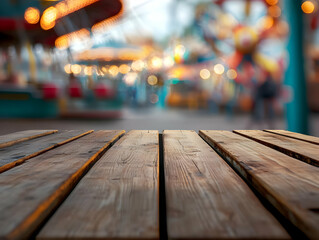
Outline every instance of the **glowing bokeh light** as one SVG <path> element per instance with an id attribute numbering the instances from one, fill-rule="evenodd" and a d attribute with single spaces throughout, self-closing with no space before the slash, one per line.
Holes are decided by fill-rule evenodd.
<path id="1" fill-rule="evenodd" d="M 200 77 L 203 79 L 208 79 L 211 75 L 209 70 L 207 69 L 201 69 L 200 73 Z"/>
<path id="2" fill-rule="evenodd" d="M 71 45 L 69 44 L 75 43 L 73 42 L 84 40 L 89 38 L 90 36 L 90 32 L 86 29 L 84 28 L 77 31 L 67 34 L 63 35 L 57 38 L 55 42 L 55 46 L 60 49 L 65 49 Z"/>
<path id="3" fill-rule="evenodd" d="M 100 0 L 65 0 L 56 4 L 55 7 L 58 11 L 58 18 L 61 18 L 71 13 L 79 10 Z"/>
<path id="4" fill-rule="evenodd" d="M 81 73 L 81 69 L 82 69 L 80 65 L 76 64 L 72 64 L 74 65 L 71 65 L 71 72 L 76 75 L 80 74 Z"/>
<path id="5" fill-rule="evenodd" d="M 226 74 L 228 78 L 232 80 L 236 78 L 237 77 L 237 73 L 236 70 L 232 69 L 229 69 Z"/>
<path id="6" fill-rule="evenodd" d="M 25 20 L 30 24 L 37 24 L 39 22 L 40 18 L 40 12 L 37 8 L 31 7 L 30 7 L 26 9 L 24 16 Z"/>
<path id="7" fill-rule="evenodd" d="M 118 72 L 119 72 L 119 68 L 115 65 L 113 65 L 109 68 L 109 72 L 113 77 L 117 76 Z"/>
<path id="8" fill-rule="evenodd" d="M 90 76 L 93 74 L 92 67 L 91 66 L 87 66 L 83 68 L 85 69 L 83 71 L 85 75 Z"/>
<path id="9" fill-rule="evenodd" d="M 96 34 L 97 33 L 102 33 L 108 28 L 116 22 L 122 15 L 124 11 L 123 6 L 123 4 L 121 4 L 121 8 L 119 12 L 116 15 L 106 19 L 93 25 L 91 29 L 92 29 L 92 32 Z"/>
<path id="10" fill-rule="evenodd" d="M 137 73 L 133 72 L 129 72 L 131 73 L 126 74 L 124 78 L 125 83 L 129 86 L 135 85 L 134 84 L 136 81 L 137 77 Z"/>
<path id="11" fill-rule="evenodd" d="M 274 24 L 274 19 L 270 16 L 266 16 L 264 17 L 260 20 L 260 24 L 262 28 L 266 29 L 270 29 Z"/>
<path id="12" fill-rule="evenodd" d="M 48 30 L 54 27 L 55 25 L 55 21 L 57 18 L 57 9 L 54 7 L 49 7 L 44 11 L 40 21 L 40 26 L 41 24 L 42 29 L 47 30 Z"/>
<path id="13" fill-rule="evenodd" d="M 266 2 L 270 5 L 276 5 L 278 2 L 278 0 L 266 0 Z"/>
<path id="14" fill-rule="evenodd" d="M 225 69 L 223 65 L 221 64 L 216 64 L 214 67 L 214 72 L 219 75 L 223 74 Z"/>
<path id="15" fill-rule="evenodd" d="M 107 67 L 106 66 L 102 66 L 101 69 L 101 70 L 103 73 L 107 73 L 108 71 Z"/>
<path id="16" fill-rule="evenodd" d="M 69 45 L 69 41 L 67 37 L 63 36 L 59 37 L 55 40 L 55 46 L 60 49 L 66 49 Z"/>
<path id="17" fill-rule="evenodd" d="M 151 68 L 157 69 L 161 68 L 163 63 L 162 64 L 162 59 L 158 57 L 153 57 L 151 60 Z"/>
<path id="18" fill-rule="evenodd" d="M 118 69 L 121 74 L 126 74 L 130 71 L 130 67 L 128 65 L 124 64 L 120 65 L 120 67 Z"/>
<path id="19" fill-rule="evenodd" d="M 309 14 L 313 13 L 315 8 L 314 4 L 310 1 L 305 1 L 301 6 L 303 12 L 307 14 Z"/>
<path id="20" fill-rule="evenodd" d="M 157 84 L 158 82 L 158 78 L 154 75 L 150 75 L 147 80 L 148 84 L 152 86 Z"/>
<path id="21" fill-rule="evenodd" d="M 277 18 L 281 16 L 281 10 L 279 6 L 275 5 L 272 5 L 274 6 L 270 6 L 268 9 L 268 12 L 271 17 Z"/>
<path id="22" fill-rule="evenodd" d="M 186 50 L 184 46 L 180 44 L 181 45 L 177 45 L 175 48 L 175 54 L 180 56 L 184 55 L 184 54 Z"/>
<path id="23" fill-rule="evenodd" d="M 168 68 L 173 66 L 174 64 L 174 60 L 169 56 L 168 56 L 164 58 L 163 63 L 164 67 Z"/>
<path id="24" fill-rule="evenodd" d="M 44 11 L 42 16 L 40 22 L 41 27 L 45 30 L 48 30 L 54 27 L 55 25 L 56 20 L 81 9 L 98 1 L 100 0 L 65 0 L 58 3 L 54 6 L 52 6 L 48 8 Z"/>
<path id="25" fill-rule="evenodd" d="M 142 71 L 145 66 L 145 63 L 141 60 L 137 60 L 133 62 L 131 66 L 132 70 L 135 71 Z"/>
<path id="26" fill-rule="evenodd" d="M 71 68 L 71 64 L 67 64 L 64 66 L 64 70 L 67 74 L 71 74 L 72 73 Z"/>

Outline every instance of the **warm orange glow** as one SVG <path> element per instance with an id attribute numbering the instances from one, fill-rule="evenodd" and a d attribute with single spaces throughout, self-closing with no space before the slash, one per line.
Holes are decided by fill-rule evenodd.
<path id="1" fill-rule="evenodd" d="M 313 13 L 313 12 L 315 8 L 314 4 L 310 1 L 307 1 L 303 2 L 303 3 L 301 7 L 303 12 L 307 14 Z"/>
<path id="2" fill-rule="evenodd" d="M 278 2 L 278 0 L 266 0 L 266 2 L 270 5 L 276 5 Z"/>
<path id="3" fill-rule="evenodd" d="M 116 65 L 112 65 L 109 69 L 109 73 L 113 76 L 115 77 L 118 73 L 119 70 L 117 66 Z"/>
<path id="4" fill-rule="evenodd" d="M 280 17 L 281 13 L 281 10 L 279 6 L 275 5 L 274 6 L 270 6 L 268 9 L 268 12 L 270 16 L 276 18 Z"/>
<path id="5" fill-rule="evenodd" d="M 71 64 L 66 64 L 64 67 L 64 69 L 67 74 L 71 74 L 72 70 L 71 72 Z"/>
<path id="6" fill-rule="evenodd" d="M 42 29 L 47 30 L 51 29 L 55 26 L 55 22 L 49 22 L 51 23 L 45 22 L 40 21 L 40 27 L 41 25 Z"/>
<path id="7" fill-rule="evenodd" d="M 61 18 L 69 14 L 79 10 L 100 0 L 65 0 L 56 4 L 55 6 L 58 10 L 58 18 Z"/>
<path id="8" fill-rule="evenodd" d="M 85 75 L 90 76 L 93 74 L 93 70 L 91 66 L 85 66 L 83 71 Z"/>
<path id="9" fill-rule="evenodd" d="M 119 12 L 115 15 L 102 21 L 97 23 L 93 25 L 91 29 L 93 33 L 97 33 L 102 32 L 115 23 L 118 19 L 122 15 L 124 10 L 123 9 L 123 4 L 121 0 L 121 8 Z"/>
<path id="10" fill-rule="evenodd" d="M 59 16 L 64 16 L 68 14 L 68 7 L 66 3 L 64 2 L 60 2 L 60 3 L 56 5 L 56 7 L 59 13 Z"/>
<path id="11" fill-rule="evenodd" d="M 86 50 L 78 54 L 74 57 L 76 61 L 85 61 L 90 60 L 103 61 L 105 62 L 117 60 L 124 61 L 122 60 L 129 61 L 138 61 L 134 66 L 135 70 L 134 69 L 135 72 L 137 68 L 140 71 L 142 71 L 144 67 L 144 62 L 138 62 L 140 61 L 137 60 L 142 59 L 146 57 L 145 52 L 141 51 L 141 49 L 130 49 L 132 48 L 120 49 L 122 50 L 106 47 L 102 47 L 102 48 Z"/>
<path id="12" fill-rule="evenodd" d="M 55 42 L 55 46 L 60 49 L 64 49 L 68 47 L 69 45 L 69 41 L 67 36 L 62 36 L 58 38 L 57 38 Z"/>
<path id="13" fill-rule="evenodd" d="M 77 64 L 73 64 L 72 66 L 71 64 L 71 68 L 72 74 L 73 72 L 76 76 L 77 75 L 81 73 L 81 66 Z"/>
<path id="14" fill-rule="evenodd" d="M 122 64 L 121 66 L 120 64 L 119 71 L 121 74 L 125 74 L 129 72 L 130 71 L 130 67 L 128 65 L 124 64 Z"/>
<path id="15" fill-rule="evenodd" d="M 138 61 L 134 61 L 131 66 L 133 71 L 142 71 L 145 65 L 143 61 L 141 60 L 136 60 Z"/>
<path id="16" fill-rule="evenodd" d="M 41 27 L 45 30 L 48 30 L 54 27 L 55 26 L 55 22 L 57 18 L 57 11 L 55 7 L 50 7 L 44 11 L 42 16 L 40 22 Z"/>
<path id="17" fill-rule="evenodd" d="M 174 69 L 171 74 L 170 77 L 175 78 L 181 78 L 183 75 L 183 70 L 179 68 L 175 69 Z"/>
<path id="18" fill-rule="evenodd" d="M 64 49 L 70 46 L 71 43 L 78 40 L 82 40 L 90 37 L 90 33 L 86 28 L 85 30 L 84 28 L 77 31 L 61 36 L 57 38 L 55 42 L 55 46 L 60 49 Z"/>
<path id="19" fill-rule="evenodd" d="M 128 49 L 124 49 L 117 51 L 117 57 L 121 60 L 134 60 L 139 59 L 144 57 L 144 55 L 142 51 L 134 49 L 132 49 L 126 48 Z"/>
<path id="20" fill-rule="evenodd" d="M 107 67 L 103 66 L 102 66 L 100 70 L 101 72 L 105 73 L 109 72 L 108 71 Z"/>
<path id="21" fill-rule="evenodd" d="M 39 22 L 40 16 L 40 12 L 37 8 L 31 7 L 30 7 L 26 9 L 24 16 L 25 20 L 30 24 L 37 24 Z"/>
<path id="22" fill-rule="evenodd" d="M 56 20 L 81 9 L 98 1 L 100 0 L 65 0 L 58 3 L 54 6 L 52 6 L 48 8 L 44 11 L 40 22 L 41 26 L 44 30 L 48 30 L 54 27 L 55 26 L 55 22 Z"/>
<path id="23" fill-rule="evenodd" d="M 268 16 L 267 16 L 263 18 L 261 22 L 264 29 L 269 29 L 273 26 L 274 22 L 274 19 L 272 17 Z"/>

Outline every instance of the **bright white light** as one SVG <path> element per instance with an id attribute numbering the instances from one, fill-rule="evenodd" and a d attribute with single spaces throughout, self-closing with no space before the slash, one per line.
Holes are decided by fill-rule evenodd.
<path id="1" fill-rule="evenodd" d="M 219 75 L 223 74 L 225 69 L 223 65 L 221 64 L 216 64 L 214 67 L 214 72 Z"/>

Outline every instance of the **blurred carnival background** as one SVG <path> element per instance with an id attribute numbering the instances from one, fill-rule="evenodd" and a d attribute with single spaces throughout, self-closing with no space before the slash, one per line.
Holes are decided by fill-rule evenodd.
<path id="1" fill-rule="evenodd" d="M 143 0 L 0 0 L 0 134 L 19 130 L 43 128 L 68 129 L 195 129 L 252 129 L 279 128 L 319 136 L 319 1 L 313 0 Z"/>

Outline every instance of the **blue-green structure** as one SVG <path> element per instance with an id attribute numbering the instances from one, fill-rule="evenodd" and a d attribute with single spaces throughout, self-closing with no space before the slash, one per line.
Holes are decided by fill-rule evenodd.
<path id="1" fill-rule="evenodd" d="M 307 134 L 309 133 L 309 111 L 307 101 L 306 80 L 304 66 L 304 59 L 303 40 L 304 38 L 302 12 L 301 6 L 302 2 L 301 0 L 284 0 L 284 10 L 286 13 L 287 20 L 290 27 L 289 34 L 288 44 L 287 48 L 288 52 L 288 67 L 285 78 L 285 84 L 292 88 L 292 96 L 290 102 L 288 102 L 286 108 L 287 130 Z"/>

